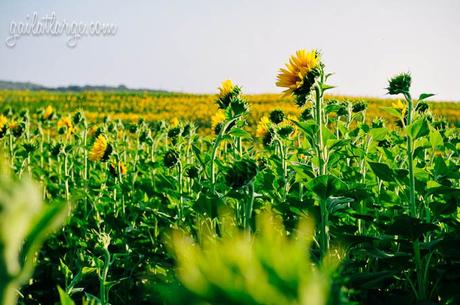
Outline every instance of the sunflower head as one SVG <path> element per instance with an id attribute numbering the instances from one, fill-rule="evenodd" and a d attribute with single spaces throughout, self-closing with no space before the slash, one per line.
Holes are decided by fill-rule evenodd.
<path id="1" fill-rule="evenodd" d="M 116 163 L 112 163 L 109 169 L 110 174 L 114 177 L 119 177 L 117 176 L 126 174 L 127 170 L 127 168 L 124 163 L 120 161 L 118 164 L 118 166 Z"/>
<path id="2" fill-rule="evenodd" d="M 199 169 L 195 166 L 192 165 L 188 167 L 185 172 L 187 177 L 191 179 L 194 179 L 198 177 L 199 175 Z"/>
<path id="3" fill-rule="evenodd" d="M 227 109 L 229 105 L 230 105 L 237 99 L 241 92 L 241 88 L 238 86 L 234 85 L 232 81 L 230 80 L 226 80 L 222 82 L 220 87 L 218 88 L 219 92 L 217 100 L 218 107 L 221 109 Z"/>
<path id="4" fill-rule="evenodd" d="M 408 94 L 410 89 L 411 83 L 411 75 L 408 73 L 402 73 L 395 76 L 389 80 L 387 90 L 390 95 L 404 94 Z"/>
<path id="5" fill-rule="evenodd" d="M 178 118 L 177 117 L 174 117 L 172 120 L 171 118 L 170 125 L 172 128 L 178 127 L 178 126 L 180 122 Z"/>
<path id="6" fill-rule="evenodd" d="M 5 134 L 7 130 L 8 119 L 2 114 L 0 114 L 0 138 L 2 138 Z"/>
<path id="7" fill-rule="evenodd" d="M 300 117 L 302 121 L 305 121 L 313 119 L 313 115 L 312 110 L 314 109 L 310 108 L 305 108 L 301 114 Z"/>
<path id="8" fill-rule="evenodd" d="M 100 134 L 96 139 L 89 154 L 89 159 L 92 161 L 103 161 L 101 162 L 107 161 L 109 157 L 113 150 L 112 146 L 108 143 L 107 139 L 104 135 Z"/>
<path id="9" fill-rule="evenodd" d="M 280 125 L 279 123 L 279 127 L 277 131 L 280 136 L 284 138 L 292 138 L 296 136 L 298 132 L 297 126 L 292 122 L 298 120 L 293 116 L 288 114 L 287 119 L 285 119 Z"/>
<path id="10" fill-rule="evenodd" d="M 211 121 L 211 126 L 212 132 L 213 130 L 215 134 L 219 134 L 223 124 L 226 118 L 225 112 L 222 110 L 220 109 L 212 116 Z"/>
<path id="11" fill-rule="evenodd" d="M 269 116 L 271 122 L 275 123 L 273 124 L 278 124 L 284 121 L 285 115 L 283 111 L 278 109 L 272 111 Z"/>
<path id="12" fill-rule="evenodd" d="M 297 103 L 301 107 L 305 102 L 306 96 L 310 94 L 311 89 L 320 73 L 318 69 L 322 66 L 319 52 L 316 50 L 312 50 L 308 52 L 304 49 L 298 51 L 293 55 L 291 56 L 285 68 L 281 68 L 277 78 L 277 83 L 275 84 L 279 87 L 286 88 L 283 92 L 287 95 L 295 95 Z"/>
<path id="13" fill-rule="evenodd" d="M 257 125 L 256 132 L 256 136 L 259 137 L 264 137 L 269 131 L 270 120 L 269 119 L 267 116 L 263 116 L 259 121 Z"/>
<path id="14" fill-rule="evenodd" d="M 419 101 L 416 106 L 415 109 L 418 113 L 425 113 L 429 108 L 429 104 L 424 101 Z"/>
<path id="15" fill-rule="evenodd" d="M 229 168 L 226 174 L 225 178 L 228 185 L 234 189 L 238 189 L 247 185 L 254 179 L 257 173 L 257 164 L 254 160 L 250 159 L 241 159 L 243 160 L 236 161 L 231 168 Z"/>
<path id="16" fill-rule="evenodd" d="M 20 137 L 23 133 L 25 131 L 25 127 L 26 127 L 24 122 L 19 123 L 18 121 L 11 121 L 9 125 L 9 128 L 12 134 L 16 137 Z"/>
<path id="17" fill-rule="evenodd" d="M 407 109 L 406 105 L 402 103 L 403 102 L 399 99 L 394 103 L 392 103 L 393 108 L 394 108 L 399 111 L 402 115 L 404 117 L 406 113 Z"/>
<path id="18" fill-rule="evenodd" d="M 44 109 L 43 115 L 43 119 L 46 120 L 52 119 L 54 112 L 53 106 L 49 105 Z"/>
<path id="19" fill-rule="evenodd" d="M 63 130 L 65 129 L 68 131 L 66 132 L 71 132 L 73 128 L 73 124 L 71 119 L 68 117 L 63 117 L 57 122 L 57 126 L 59 130 Z"/>
<path id="20" fill-rule="evenodd" d="M 359 101 L 361 102 L 358 102 L 354 104 L 353 104 L 352 108 L 352 112 L 354 113 L 358 113 L 363 111 L 367 109 L 367 104 L 365 102 Z"/>
<path id="21" fill-rule="evenodd" d="M 174 150 L 168 150 L 164 156 L 163 161 L 164 165 L 169 168 L 173 167 L 174 166 L 178 163 L 179 159 L 179 157 L 178 153 Z"/>

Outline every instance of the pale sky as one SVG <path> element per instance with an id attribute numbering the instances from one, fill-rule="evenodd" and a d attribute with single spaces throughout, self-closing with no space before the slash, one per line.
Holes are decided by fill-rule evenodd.
<path id="1" fill-rule="evenodd" d="M 246 93 L 282 92 L 275 85 L 277 72 L 298 48 L 316 48 L 321 50 L 327 71 L 336 72 L 330 82 L 338 86 L 333 92 L 339 94 L 384 96 L 387 78 L 399 72 L 409 71 L 413 74 L 414 95 L 423 91 L 437 93 L 437 99 L 460 100 L 460 0 L 323 0 L 319 1 L 273 0 L 86 0 L 81 1 L 59 0 L 0 0 L 0 80 L 29 81 L 51 86 L 74 84 L 81 85 L 118 85 L 199 93 L 213 93 L 221 81 L 228 78 L 241 85 Z M 12 22 L 25 22 L 27 17 L 36 11 L 39 17 L 55 12 L 58 21 L 66 20 L 87 23 L 99 21 L 116 24 L 118 29 L 116 35 L 109 37 L 83 37 L 75 48 L 71 49 L 66 45 L 67 37 L 21 37 L 14 48 L 8 48 L 5 43 Z"/>

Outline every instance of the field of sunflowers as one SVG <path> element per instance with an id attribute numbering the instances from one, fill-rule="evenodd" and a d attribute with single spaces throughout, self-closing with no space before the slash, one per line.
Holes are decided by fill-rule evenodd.
<path id="1" fill-rule="evenodd" d="M 460 103 L 433 102 L 433 93 L 411 94 L 411 74 L 402 73 L 390 78 L 386 86 L 391 99 L 355 98 L 330 95 L 333 91 L 333 80 L 317 51 L 299 50 L 279 72 L 277 84 L 285 94 L 245 95 L 242 88 L 230 80 L 223 81 L 215 95 L 196 95 L 179 93 L 107 92 L 0 91 L 0 305 L 27 304 L 211 304 L 215 305 L 438 304 L 460 304 Z"/>

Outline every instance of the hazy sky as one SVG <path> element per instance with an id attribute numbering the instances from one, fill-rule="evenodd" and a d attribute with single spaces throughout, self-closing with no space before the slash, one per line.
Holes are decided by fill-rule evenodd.
<path id="1" fill-rule="evenodd" d="M 47 0 L 0 0 L 0 80 L 30 81 L 52 86 L 72 84 L 101 84 L 164 89 L 192 92 L 214 92 L 222 79 L 230 78 L 244 87 L 244 92 L 253 93 L 282 91 L 274 85 L 277 72 L 295 50 L 302 48 L 316 48 L 322 51 L 327 70 L 336 73 L 331 82 L 339 87 L 333 92 L 342 94 L 385 96 L 386 80 L 393 74 L 404 71 L 412 72 L 415 94 L 423 91 L 437 93 L 437 99 L 460 99 L 460 0 L 328 0 L 314 1 L 280 0 L 276 1 L 258 0 L 132 0 L 79 1 Z M 12 21 L 23 22 L 36 11 L 40 17 L 55 11 L 57 20 L 77 21 L 87 24 L 98 21 L 116 24 L 119 30 L 113 37 L 83 37 L 73 50 L 66 45 L 68 37 L 21 37 L 14 48 L 8 48 L 5 43 Z"/>

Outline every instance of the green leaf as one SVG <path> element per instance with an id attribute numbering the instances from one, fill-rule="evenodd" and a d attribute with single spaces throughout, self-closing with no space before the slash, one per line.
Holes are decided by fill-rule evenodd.
<path id="1" fill-rule="evenodd" d="M 424 136 L 428 135 L 430 131 L 428 123 L 426 119 L 424 118 L 420 118 L 416 120 L 413 123 L 407 127 L 408 133 L 410 137 L 415 140 Z"/>
<path id="2" fill-rule="evenodd" d="M 316 194 L 320 199 L 325 200 L 331 196 L 338 196 L 342 193 L 347 190 L 347 185 L 343 181 L 336 177 L 331 175 L 324 175 L 315 178 L 308 183 L 307 186 L 310 190 Z"/>
<path id="3" fill-rule="evenodd" d="M 426 93 L 422 93 L 419 97 L 418 101 L 419 99 L 419 101 L 424 100 L 435 95 L 436 94 Z"/>
<path id="4" fill-rule="evenodd" d="M 374 128 L 370 130 L 370 134 L 372 137 L 374 141 L 380 141 L 384 140 L 388 132 L 389 131 L 385 128 Z"/>
<path id="5" fill-rule="evenodd" d="M 21 253 L 21 259 L 24 263 L 21 273 L 21 280 L 25 280 L 33 270 L 34 260 L 34 255 L 40 248 L 47 236 L 62 225 L 69 212 L 69 204 L 62 202 L 55 203 L 44 210 L 36 219 L 32 227 L 32 229 L 27 236 Z"/>
<path id="6" fill-rule="evenodd" d="M 59 296 L 61 305 L 75 305 L 74 301 L 71 298 L 62 288 L 58 286 Z"/>
<path id="7" fill-rule="evenodd" d="M 375 162 L 368 162 L 375 175 L 382 180 L 391 182 L 395 181 L 395 177 L 394 172 L 387 164 Z"/>
<path id="8" fill-rule="evenodd" d="M 402 114 L 397 110 L 393 107 L 380 107 L 381 109 L 394 116 L 398 118 L 402 118 Z"/>
<path id="9" fill-rule="evenodd" d="M 248 138 L 252 138 L 251 134 L 243 129 L 239 128 L 232 128 L 229 133 L 231 135 L 235 137 Z"/>
<path id="10" fill-rule="evenodd" d="M 444 144 L 443 138 L 442 137 L 438 130 L 432 129 L 431 128 L 429 135 L 430 143 L 433 149 L 434 149 L 439 146 L 443 146 Z"/>

